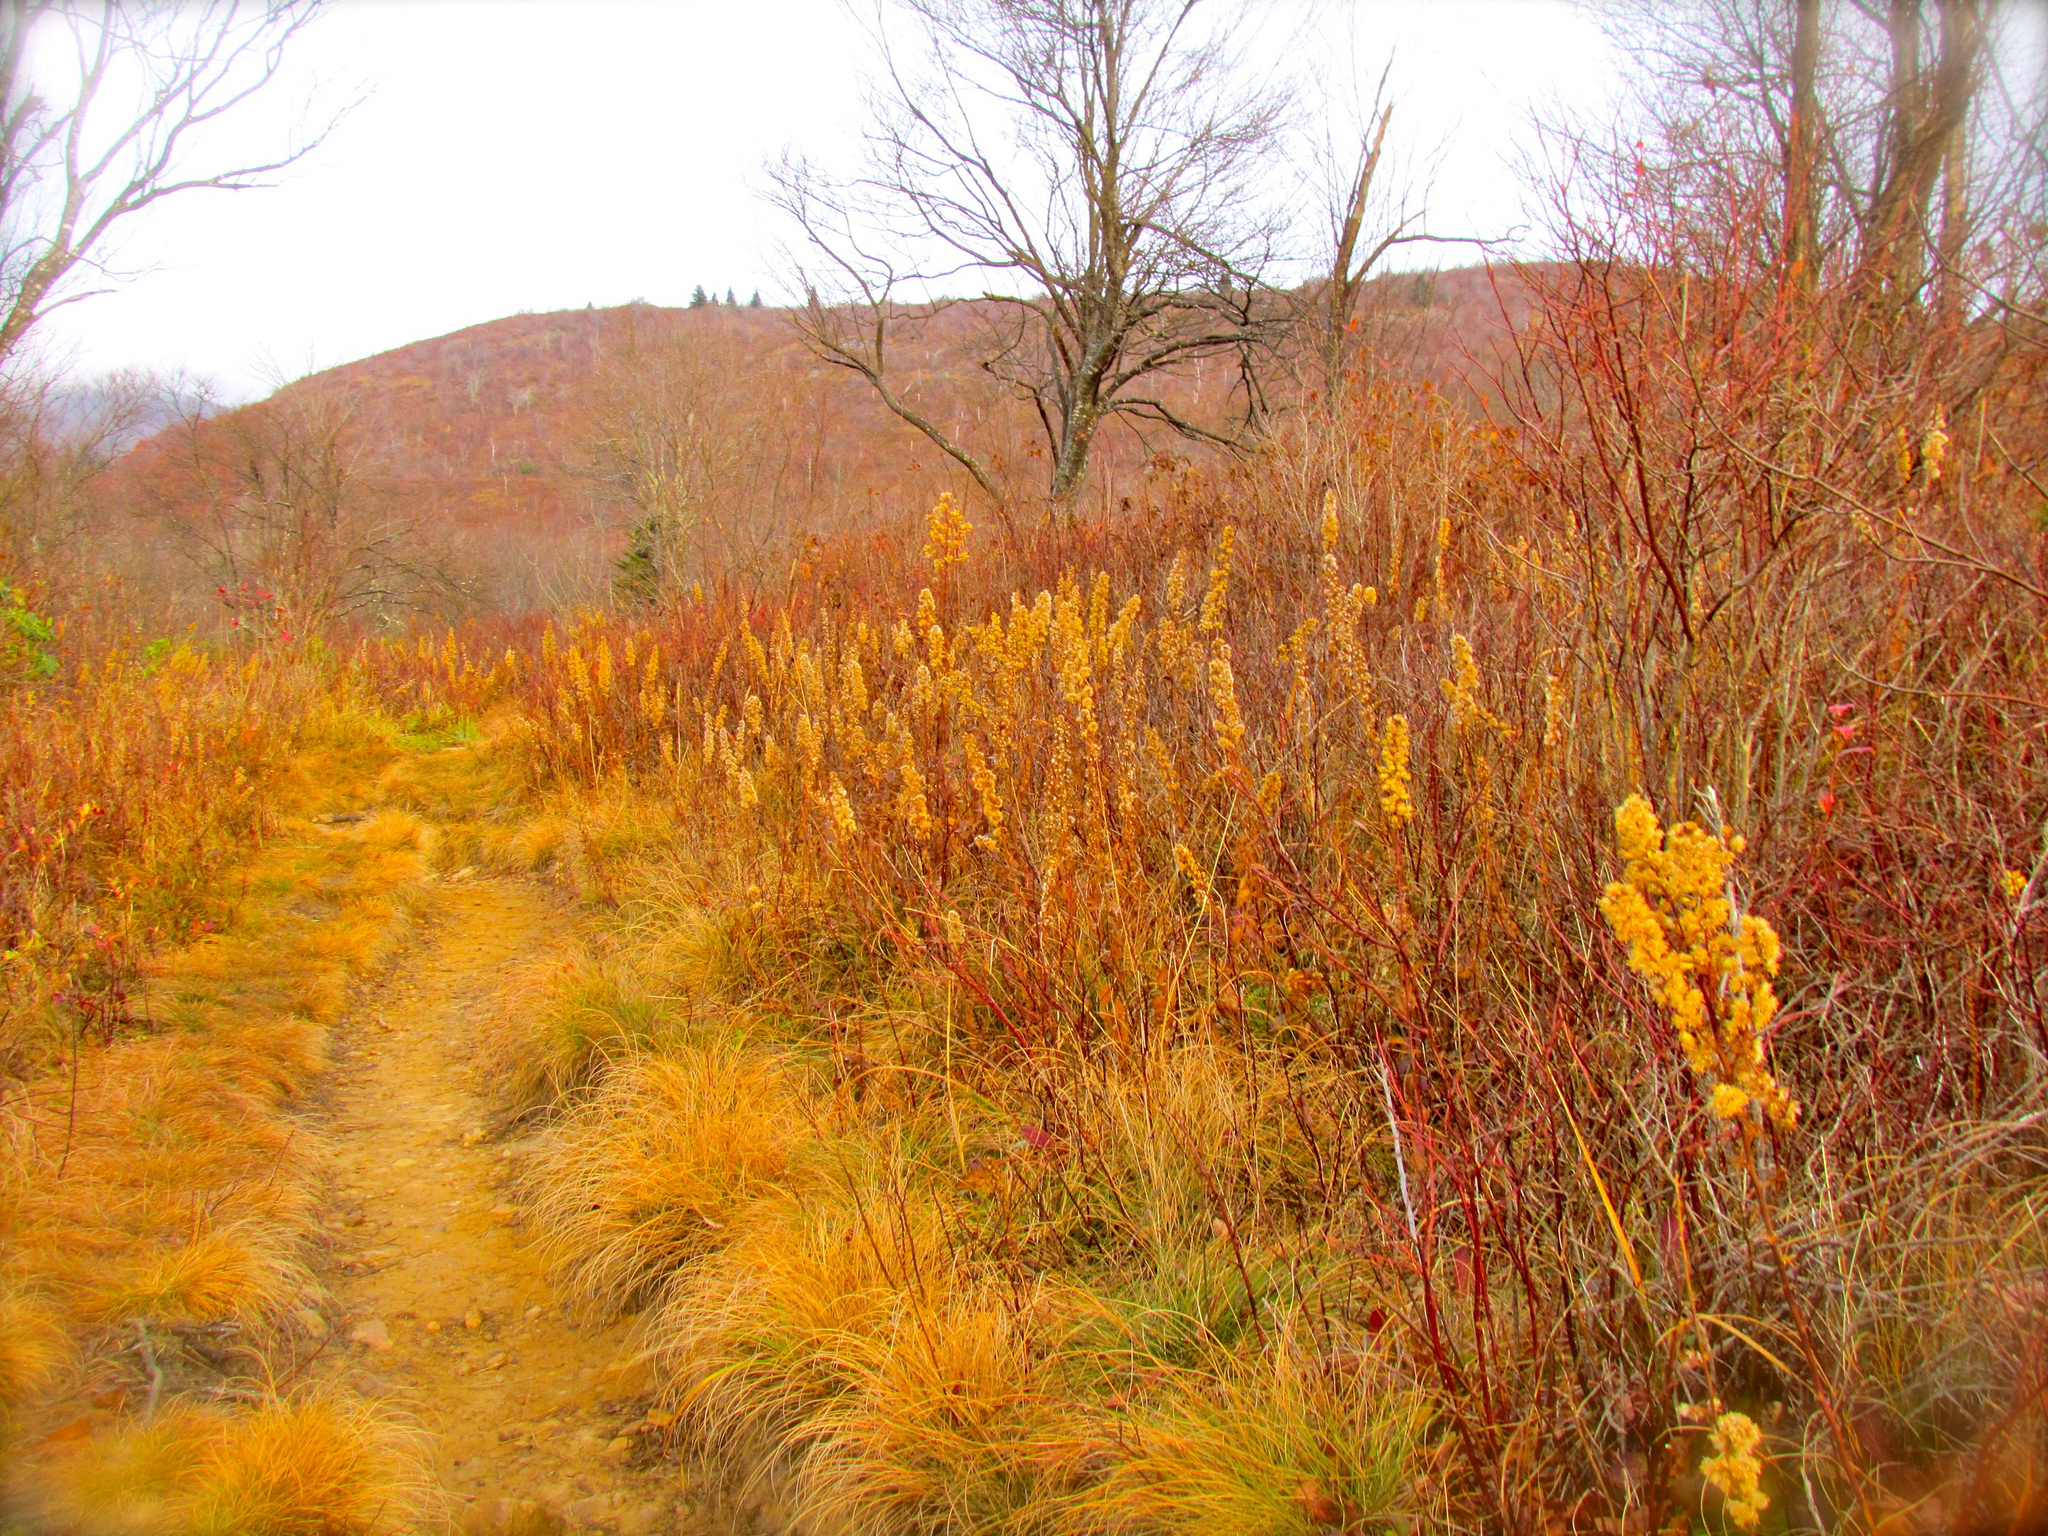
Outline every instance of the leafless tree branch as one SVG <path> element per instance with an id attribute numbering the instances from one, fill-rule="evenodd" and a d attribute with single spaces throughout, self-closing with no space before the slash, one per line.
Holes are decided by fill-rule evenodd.
<path id="1" fill-rule="evenodd" d="M 274 82 L 288 47 L 317 14 L 323 0 L 208 0 L 196 5 L 94 3 L 90 0 L 14 0 L 0 7 L 0 365 L 5 363 L 36 324 L 54 310 L 102 290 L 76 288 L 80 274 L 102 270 L 112 235 L 136 213 L 183 192 L 255 188 L 317 147 L 338 118 L 266 159 L 224 165 L 204 156 L 206 132 Z"/>

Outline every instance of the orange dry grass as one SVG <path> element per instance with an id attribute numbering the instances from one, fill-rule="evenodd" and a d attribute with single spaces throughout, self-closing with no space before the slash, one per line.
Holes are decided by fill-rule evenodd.
<path id="1" fill-rule="evenodd" d="M 1426 1406 L 1392 1377 L 1383 1353 L 1326 1359 L 1288 1339 L 1261 1361 L 1233 1364 L 1216 1373 L 1177 1373 L 1147 1393 L 1122 1428 L 1128 1447 L 1108 1479 L 1084 1502 L 1111 1529 L 1168 1532 L 1184 1536 L 1232 1536 L 1236 1533 L 1304 1531 L 1326 1526 L 1353 1527 L 1415 1502 L 1408 1481 L 1409 1462 L 1428 1422 Z"/>
<path id="2" fill-rule="evenodd" d="M 118 1028 L 129 1009 L 137 965 L 158 944 L 183 941 L 222 919 L 221 877 L 245 858 L 265 824 L 264 787 L 283 761 L 320 679 L 312 670 L 260 655 L 245 662 L 183 646 L 150 661 L 116 649 L 51 683 L 0 688 L 0 1005 L 0 1069 L 20 1076 L 47 1063 L 67 1031 L 66 1013 L 105 1033 Z"/>
<path id="3" fill-rule="evenodd" d="M 143 1355 L 118 1352 L 137 1342 L 173 1349 L 165 1330 L 205 1326 L 232 1340 L 261 1378 L 265 1349 L 288 1342 L 294 1312 L 320 1299 L 301 1258 L 312 1215 L 306 1172 L 313 1145 L 288 1108 L 326 1064 L 326 1025 L 338 1016 L 349 984 L 388 953 L 420 865 L 418 825 L 387 822 L 358 831 L 301 829 L 245 866 L 232 929 L 153 959 L 136 999 L 137 1027 L 107 1044 L 78 1038 L 75 1059 L 28 1083 L 0 1112 L 9 1155 L 0 1169 L 0 1307 L 22 1324 L 6 1355 L 5 1401 L 10 1436 L 73 1414 L 95 1431 L 84 1450 L 19 1458 L 13 1471 L 93 1529 L 377 1530 L 396 1527 L 381 1430 L 333 1405 L 269 1405 L 250 1418 L 195 1417 L 174 1405 L 150 1428 L 125 1434 L 85 1401 L 113 1375 L 134 1398 L 157 1389 L 136 1378 Z M 158 1464 L 167 1470 L 160 1489 L 145 1472 Z"/>
<path id="4" fill-rule="evenodd" d="M 479 1037 L 485 1064 L 505 1105 L 517 1115 L 579 1096 L 602 1078 L 610 1065 L 652 1045 L 669 1024 L 668 1006 L 644 992 L 628 969 L 619 963 L 580 959 L 524 968 L 501 991 Z"/>
<path id="5" fill-rule="evenodd" d="M 714 1044 L 635 1058 L 616 1066 L 590 1099 L 570 1110 L 552 1136 L 552 1153 L 536 1192 L 537 1211 L 550 1230 L 549 1250 L 589 1294 L 614 1307 L 646 1299 L 679 1269 L 720 1243 L 743 1205 L 799 1178 L 798 1153 L 807 1129 L 805 1093 L 776 1062 L 730 1045 Z"/>
<path id="6" fill-rule="evenodd" d="M 851 1191 L 824 1189 L 766 1195 L 739 1218 L 730 1237 L 671 1286 L 647 1328 L 657 1366 L 670 1382 L 700 1442 L 723 1457 L 792 1465 L 822 1435 L 824 1414 L 852 1388 L 862 1368 L 900 1322 L 906 1293 L 923 1306 L 939 1305 L 950 1293 L 955 1266 L 940 1213 L 926 1203 L 905 1209 L 874 1200 L 876 1190 L 858 1183 Z"/>
<path id="7" fill-rule="evenodd" d="M 189 1533 L 260 1533 L 264 1536 L 376 1536 L 413 1530 L 430 1508 L 428 1482 L 401 1435 L 360 1408 L 315 1398 L 270 1403 L 236 1417 L 182 1406 L 73 1450 L 49 1471 L 54 1490 L 43 1499 L 42 1515 L 63 1528 L 103 1532 L 110 1536 L 185 1536 Z"/>
<path id="8" fill-rule="evenodd" d="M 900 1312 L 892 1329 L 879 1337 L 850 1336 L 841 1343 L 851 1369 L 849 1386 L 808 1431 L 816 1440 L 802 1467 L 804 1506 L 814 1520 L 842 1520 L 856 1532 L 998 1532 L 1046 1525 L 1084 1479 L 1084 1462 L 1090 1449 L 1076 1406 L 1031 1324 L 1012 1296 L 968 1292 Z"/>

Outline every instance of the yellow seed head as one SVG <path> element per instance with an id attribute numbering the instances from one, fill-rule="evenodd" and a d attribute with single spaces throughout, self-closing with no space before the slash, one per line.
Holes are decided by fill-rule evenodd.
<path id="1" fill-rule="evenodd" d="M 1234 546 L 1234 527 L 1226 526 L 1220 533 L 1215 564 L 1212 568 L 1202 607 L 1199 630 L 1203 634 L 1216 634 L 1222 631 L 1227 607 L 1231 560 Z"/>
<path id="2" fill-rule="evenodd" d="M 1692 1070 L 1709 1083 L 1713 1110 L 1726 1119 L 1729 1104 L 1739 1112 L 1753 1097 L 1773 1123 L 1790 1130 L 1799 1108 L 1763 1065 L 1763 1040 L 1779 1006 L 1772 983 L 1779 969 L 1782 948 L 1774 928 L 1754 914 L 1736 915 L 1730 900 L 1730 871 L 1742 841 L 1686 822 L 1665 830 L 1647 799 L 1634 794 L 1615 813 L 1617 846 L 1624 863 L 1623 879 L 1610 884 L 1599 905 L 1617 938 L 1629 948 L 1628 965 L 1648 982 L 1653 998 L 1668 1012 Z M 1744 1095 L 1741 1104 L 1717 1090 L 1724 1085 Z"/>
<path id="3" fill-rule="evenodd" d="M 1742 1115 L 1751 1100 L 1746 1092 L 1732 1084 L 1724 1082 L 1716 1085 L 1710 1096 L 1710 1109 L 1717 1118 L 1724 1120 L 1732 1120 Z"/>
<path id="4" fill-rule="evenodd" d="M 929 841 L 935 827 L 928 806 L 922 777 L 914 760 L 906 749 L 900 764 L 901 784 L 896 805 L 899 813 L 915 837 L 922 841 Z"/>
<path id="5" fill-rule="evenodd" d="M 1743 1529 L 1753 1529 L 1770 1500 L 1760 1489 L 1762 1465 L 1755 1453 L 1763 1438 L 1756 1424 L 1744 1413 L 1721 1413 L 1709 1438 L 1713 1454 L 1701 1461 L 1700 1474 L 1723 1494 L 1725 1516 Z"/>
<path id="6" fill-rule="evenodd" d="M 1199 898 L 1201 909 L 1206 915 L 1214 910 L 1215 904 L 1209 880 L 1190 849 L 1184 844 L 1175 844 L 1174 857 L 1177 870 L 1188 882 Z"/>
<path id="7" fill-rule="evenodd" d="M 1404 715 L 1395 714 L 1387 717 L 1382 726 L 1378 780 L 1383 813 L 1390 822 L 1400 825 L 1412 820 L 1415 814 L 1411 791 L 1412 781 L 1410 762 L 1410 728 Z"/>
<path id="8" fill-rule="evenodd" d="M 1235 690 L 1230 648 L 1225 642 L 1217 641 L 1209 666 L 1210 697 L 1216 713 L 1215 732 L 1219 746 L 1227 753 L 1236 751 L 1244 740 L 1246 729 L 1241 716 Z"/>
<path id="9" fill-rule="evenodd" d="M 927 516 L 927 537 L 923 553 L 935 576 L 942 576 L 948 569 L 965 563 L 967 559 L 967 536 L 973 529 L 963 510 L 950 492 L 945 492 Z"/>
<path id="10" fill-rule="evenodd" d="M 1263 812 L 1269 815 L 1278 807 L 1284 791 L 1284 778 L 1278 771 L 1269 771 L 1261 783 L 1258 795 L 1258 801 Z"/>
<path id="11" fill-rule="evenodd" d="M 1480 698 L 1481 682 L 1475 656 L 1467 638 L 1461 634 L 1453 634 L 1453 675 L 1442 682 L 1443 691 L 1452 704 L 1454 728 L 1462 730 L 1475 725 L 1484 725 L 1496 731 L 1505 738 L 1514 735 L 1512 728 L 1486 708 Z"/>
<path id="12" fill-rule="evenodd" d="M 971 733 L 965 738 L 964 749 L 970 780 L 976 790 L 983 816 L 988 830 L 976 838 L 977 845 L 991 850 L 999 843 L 1004 816 L 995 773 L 985 756 L 979 740 Z"/>
<path id="13" fill-rule="evenodd" d="M 1945 412 L 1941 406 L 1937 406 L 1933 419 L 1922 441 L 1921 454 L 1929 482 L 1938 480 L 1942 472 L 1942 467 L 1951 441 L 1945 429 Z"/>
<path id="14" fill-rule="evenodd" d="M 1165 598 L 1166 611 L 1176 616 L 1180 615 L 1186 603 L 1187 567 L 1187 557 L 1185 550 L 1177 552 L 1168 575 Z"/>
<path id="15" fill-rule="evenodd" d="M 650 729 L 659 730 L 666 721 L 668 699 L 658 677 L 659 647 L 650 650 L 645 660 L 640 693 L 640 714 Z"/>
<path id="16" fill-rule="evenodd" d="M 845 787 L 836 774 L 831 776 L 827 796 L 827 801 L 834 826 L 840 837 L 845 840 L 851 840 L 858 833 L 858 825 Z"/>

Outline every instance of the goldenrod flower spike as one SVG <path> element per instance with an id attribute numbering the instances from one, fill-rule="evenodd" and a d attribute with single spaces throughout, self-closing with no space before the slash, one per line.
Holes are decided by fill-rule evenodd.
<path id="1" fill-rule="evenodd" d="M 1664 830 L 1648 799 L 1634 794 L 1615 813 L 1617 847 L 1624 863 L 1623 878 L 1607 887 L 1599 906 L 1618 939 L 1629 948 L 1628 965 L 1649 983 L 1652 996 L 1668 1012 L 1693 1072 L 1711 1083 L 1710 1106 L 1716 1117 L 1734 1122 L 1754 1099 L 1773 1123 L 1790 1130 L 1799 1108 L 1763 1066 L 1763 1037 L 1779 1006 L 1772 984 L 1782 955 L 1779 937 L 1766 921 L 1749 913 L 1736 917 L 1729 898 L 1729 871 L 1745 843 L 1687 822 Z"/>
<path id="2" fill-rule="evenodd" d="M 1219 747 L 1228 754 L 1242 746 L 1246 731 L 1237 700 L 1229 645 L 1218 641 L 1209 664 L 1210 696 L 1216 713 L 1215 734 Z"/>
<path id="3" fill-rule="evenodd" d="M 1945 411 L 1938 405 L 1933 419 L 1921 445 L 1921 457 L 1930 483 L 1940 478 L 1943 463 L 1951 440 L 1945 429 Z"/>
<path id="4" fill-rule="evenodd" d="M 1388 717 L 1382 725 L 1379 772 L 1379 786 L 1382 809 L 1388 820 L 1398 825 L 1412 820 L 1415 813 L 1411 795 L 1410 730 L 1404 715 L 1396 714 Z"/>
<path id="5" fill-rule="evenodd" d="M 919 842 L 928 842 L 934 834 L 934 822 L 929 810 L 922 776 L 910 752 L 906 740 L 899 768 L 901 783 L 897 804 L 899 813 Z"/>
<path id="6" fill-rule="evenodd" d="M 1220 532 L 1216 557 L 1202 605 L 1199 627 L 1201 634 L 1219 634 L 1223 631 L 1228 599 L 1228 589 L 1234 543 L 1234 526 L 1225 526 Z"/>
<path id="7" fill-rule="evenodd" d="M 965 563 L 967 559 L 967 537 L 973 526 L 966 518 L 963 510 L 950 492 L 945 492 L 929 513 L 927 523 L 927 540 L 923 551 L 936 577 L 942 576 L 946 570 Z"/>
<path id="8" fill-rule="evenodd" d="M 835 829 L 842 839 L 851 840 L 858 833 L 858 824 L 844 785 L 836 774 L 831 777 L 827 794 L 827 803 Z"/>
<path id="9" fill-rule="evenodd" d="M 1175 844 L 1174 856 L 1177 869 L 1188 882 L 1198 896 L 1202 912 L 1207 915 L 1215 910 L 1216 904 L 1210 889 L 1210 882 L 1189 848 L 1184 844 Z"/>
<path id="10" fill-rule="evenodd" d="M 1496 731 L 1504 738 L 1513 738 L 1513 728 L 1486 709 L 1480 698 L 1481 682 L 1477 662 L 1469 642 L 1463 634 L 1453 634 L 1454 674 L 1442 682 L 1443 691 L 1453 706 L 1453 723 L 1460 731 L 1476 724 L 1482 724 Z"/>

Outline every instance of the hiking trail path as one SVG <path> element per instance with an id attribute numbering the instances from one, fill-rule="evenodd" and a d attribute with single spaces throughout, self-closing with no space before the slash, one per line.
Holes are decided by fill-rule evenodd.
<path id="1" fill-rule="evenodd" d="M 517 1171 L 533 1140 L 501 1141 L 476 1048 L 476 1025 L 512 969 L 563 951 L 567 922 L 543 891 L 522 882 L 462 872 L 431 882 L 420 931 L 402 962 L 364 990 L 335 1036 L 335 1062 L 315 1112 L 326 1147 L 326 1246 L 316 1265 L 334 1303 L 323 1325 L 333 1329 L 310 1374 L 346 1385 L 411 1425 L 447 1497 L 451 1529 L 469 1536 L 545 1536 L 585 1530 L 644 1536 L 717 1530 L 651 1432 L 644 1369 L 634 1363 L 630 1320 L 594 1322 L 559 1295 L 515 1203 Z"/>

